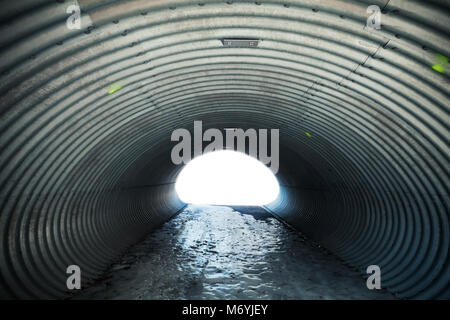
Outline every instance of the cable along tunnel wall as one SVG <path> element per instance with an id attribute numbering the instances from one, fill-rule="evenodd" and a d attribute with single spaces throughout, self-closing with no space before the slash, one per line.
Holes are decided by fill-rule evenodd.
<path id="1" fill-rule="evenodd" d="M 173 183 L 180 168 L 170 163 L 170 135 L 175 128 L 191 128 L 194 120 L 202 120 L 205 127 L 280 128 L 280 198 L 266 208 L 364 272 L 367 265 L 378 264 L 382 271 L 382 286 L 404 298 L 449 298 L 449 195 L 449 109 L 448 72 L 433 70 L 437 57 L 449 57 L 449 5 L 447 1 L 196 1 L 77 1 L 81 9 L 81 30 L 69 30 L 66 25 L 68 2 L 35 0 L 3 3 L 0 12 L 0 102 L 1 114 L 0 213 L 0 297 L 5 298 L 53 298 L 67 296 L 65 269 L 75 263 L 83 270 L 83 286 L 100 275 L 114 257 L 184 207 L 174 192 Z M 380 30 L 366 29 L 367 6 L 376 4 L 382 9 Z M 259 39 L 257 48 L 223 47 L 223 38 Z"/>

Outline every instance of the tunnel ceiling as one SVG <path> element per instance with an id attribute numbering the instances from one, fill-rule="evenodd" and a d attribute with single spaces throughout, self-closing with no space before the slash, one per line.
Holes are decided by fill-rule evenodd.
<path id="1" fill-rule="evenodd" d="M 432 69 L 439 59 L 450 56 L 449 1 L 200 1 L 132 1 L 78 0 L 81 11 L 81 30 L 68 30 L 66 23 L 70 1 L 23 0 L 2 2 L 0 45 L 1 229 L 0 296 L 8 298 L 51 298 L 67 296 L 65 269 L 75 263 L 83 269 L 83 286 L 95 279 L 120 252 L 184 207 L 172 189 L 179 167 L 170 164 L 171 132 L 178 128 L 192 129 L 194 120 L 202 120 L 205 127 L 280 128 L 280 170 L 278 174 L 282 189 L 280 198 L 266 209 L 321 243 L 364 274 L 368 264 L 382 267 L 382 286 L 403 298 L 449 298 L 449 260 L 449 98 L 448 71 Z M 366 27 L 368 5 L 381 7 L 381 30 L 371 30 Z M 228 47 L 223 39 L 250 39 L 259 43 L 253 47 Z"/>

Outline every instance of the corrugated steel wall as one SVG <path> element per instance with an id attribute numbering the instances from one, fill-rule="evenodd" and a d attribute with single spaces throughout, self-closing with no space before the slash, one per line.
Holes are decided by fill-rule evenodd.
<path id="1" fill-rule="evenodd" d="M 65 268 L 71 264 L 81 265 L 84 286 L 97 276 L 117 254 L 178 211 L 183 205 L 174 194 L 173 183 L 179 168 L 170 163 L 171 133 L 175 128 L 192 128 L 193 120 L 202 120 L 205 127 L 280 128 L 280 167 L 281 197 L 267 208 L 324 245 L 363 272 L 369 264 L 381 265 L 383 286 L 404 298 L 449 298 L 449 84 L 448 70 L 441 58 L 450 56 L 449 25 L 449 1 L 333 1 L 127 1 L 89 0 L 67 1 L 19 0 L 1 2 L 0 65 L 0 296 L 4 298 L 50 298 L 67 296 Z M 75 4 L 81 7 L 81 30 L 69 30 L 66 25 L 68 5 Z M 366 28 L 368 5 L 378 5 L 382 11 L 380 31 Z M 257 48 L 224 47 L 221 40 L 227 38 L 259 39 Z M 432 65 L 443 64 L 444 71 L 433 70 Z"/>

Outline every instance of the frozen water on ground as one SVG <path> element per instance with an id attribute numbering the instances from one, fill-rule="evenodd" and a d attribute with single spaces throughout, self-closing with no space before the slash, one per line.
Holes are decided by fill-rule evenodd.
<path id="1" fill-rule="evenodd" d="M 299 233 L 287 227 L 262 209 L 257 207 L 195 206 L 190 204 L 178 215 L 150 234 L 145 240 L 131 248 L 122 258 L 120 262 L 111 266 L 104 278 L 75 297 L 79 299 L 393 299 L 392 295 L 383 290 L 368 290 L 362 277 L 356 272 L 344 265 L 334 256 L 314 245 Z"/>

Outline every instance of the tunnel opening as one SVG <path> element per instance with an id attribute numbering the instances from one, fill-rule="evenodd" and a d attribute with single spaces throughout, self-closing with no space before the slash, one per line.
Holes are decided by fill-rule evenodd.
<path id="1" fill-rule="evenodd" d="M 266 205 L 274 201 L 279 194 L 279 185 L 275 176 L 269 168 L 256 159 L 241 152 L 229 150 L 222 150 L 208 153 L 195 158 L 184 167 L 179 174 L 176 181 L 175 188 L 177 194 L 183 202 L 190 204 L 225 205 L 236 205 L 257 206 Z"/>

